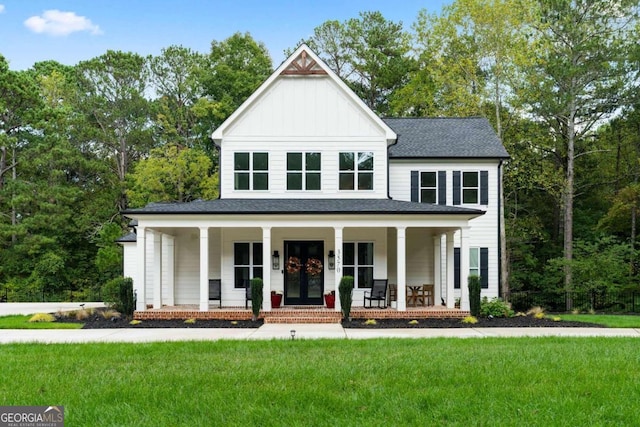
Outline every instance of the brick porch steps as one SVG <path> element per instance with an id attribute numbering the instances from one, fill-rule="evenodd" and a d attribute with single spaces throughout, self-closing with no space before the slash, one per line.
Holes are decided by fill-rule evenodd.
<path id="1" fill-rule="evenodd" d="M 263 313 L 264 319 L 264 323 L 320 323 L 324 324 L 329 323 L 340 323 L 342 318 L 342 313 L 332 310 L 321 308 L 294 308 L 275 309 L 270 312 Z"/>

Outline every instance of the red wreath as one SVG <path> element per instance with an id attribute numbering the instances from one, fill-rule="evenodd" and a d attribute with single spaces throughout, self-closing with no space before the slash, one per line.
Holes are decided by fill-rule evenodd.
<path id="1" fill-rule="evenodd" d="M 291 255 L 288 259 L 286 268 L 288 273 L 290 274 L 294 274 L 299 272 L 302 266 L 299 258 L 292 256 Z"/>
<path id="2" fill-rule="evenodd" d="M 320 274 L 322 272 L 323 266 L 322 262 L 318 259 L 314 258 L 309 258 L 306 262 L 305 267 L 306 273 L 311 276 L 316 276 Z"/>

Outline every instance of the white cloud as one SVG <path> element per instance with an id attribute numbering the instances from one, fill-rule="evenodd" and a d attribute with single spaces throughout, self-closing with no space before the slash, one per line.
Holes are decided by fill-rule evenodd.
<path id="1" fill-rule="evenodd" d="M 90 19 L 83 16 L 76 15 L 75 12 L 66 12 L 55 10 L 45 10 L 41 16 L 33 16 L 24 21 L 24 25 L 32 31 L 36 33 L 42 33 L 54 36 L 65 36 L 74 32 L 87 31 L 94 35 L 103 34 L 99 27 L 93 24 Z"/>
<path id="2" fill-rule="evenodd" d="M 5 8 L 6 7 L 2 4 L 0 4 L 0 14 L 4 12 Z"/>

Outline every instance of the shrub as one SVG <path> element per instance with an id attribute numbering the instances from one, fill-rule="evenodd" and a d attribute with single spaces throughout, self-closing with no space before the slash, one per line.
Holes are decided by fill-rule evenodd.
<path id="1" fill-rule="evenodd" d="M 133 279 L 121 277 L 109 281 L 103 286 L 102 291 L 104 302 L 111 307 L 127 316 L 132 316 L 135 309 L 135 300 L 133 292 Z"/>
<path id="2" fill-rule="evenodd" d="M 111 309 L 106 309 L 108 310 L 103 310 L 100 314 L 104 319 L 109 320 L 116 318 L 120 318 L 121 314 L 115 310 Z"/>
<path id="3" fill-rule="evenodd" d="M 364 322 L 365 325 L 376 325 L 377 323 L 378 322 L 374 319 L 369 319 Z"/>
<path id="4" fill-rule="evenodd" d="M 259 314 L 262 307 L 263 299 L 263 282 L 261 278 L 252 278 L 251 281 L 251 296 L 252 314 L 253 312 L 252 320 L 257 320 Z"/>
<path id="5" fill-rule="evenodd" d="M 135 320 L 135 319 L 129 322 L 130 325 L 138 325 L 142 323 L 143 322 L 139 320 Z"/>
<path id="6" fill-rule="evenodd" d="M 414 319 L 414 320 L 409 321 L 408 323 L 411 325 L 415 325 L 419 323 L 419 321 Z"/>
<path id="7" fill-rule="evenodd" d="M 75 316 L 76 320 L 81 321 L 83 321 L 90 317 L 90 313 L 87 310 L 83 309 L 78 311 L 77 311 Z"/>
<path id="8" fill-rule="evenodd" d="M 470 304 L 470 311 L 471 315 L 476 317 L 480 315 L 481 295 L 481 284 L 480 277 L 476 275 L 472 275 L 468 277 L 469 300 Z"/>
<path id="9" fill-rule="evenodd" d="M 467 316 L 462 319 L 462 323 L 467 324 L 475 324 L 479 321 L 478 320 L 475 316 Z"/>
<path id="10" fill-rule="evenodd" d="M 33 323 L 39 322 L 46 323 L 54 322 L 56 318 L 52 315 L 47 313 L 37 313 L 32 316 L 28 321 L 28 322 Z"/>
<path id="11" fill-rule="evenodd" d="M 535 306 L 537 307 L 533 307 L 527 311 L 526 315 L 534 315 L 534 316 L 541 313 L 544 313 L 544 308 L 543 308 L 539 306 Z"/>
<path id="12" fill-rule="evenodd" d="M 513 317 L 513 311 L 508 303 L 504 301 L 499 298 L 494 298 L 489 301 L 487 297 L 483 297 L 481 302 L 480 311 L 481 316 L 486 317 Z"/>
<path id="13" fill-rule="evenodd" d="M 187 324 L 194 324 L 196 323 L 196 319 L 194 318 L 191 318 L 184 320 L 184 323 Z"/>
<path id="14" fill-rule="evenodd" d="M 350 319 L 350 314 L 352 302 L 352 293 L 354 285 L 354 280 L 353 276 L 343 276 L 340 281 L 339 286 L 340 301 L 341 305 L 341 310 L 345 319 Z"/>

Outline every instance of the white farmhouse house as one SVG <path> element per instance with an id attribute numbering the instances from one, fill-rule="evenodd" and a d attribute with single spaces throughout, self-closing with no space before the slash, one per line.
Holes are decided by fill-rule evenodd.
<path id="1" fill-rule="evenodd" d="M 182 203 L 154 203 L 122 213 L 137 222 L 136 233 L 121 241 L 125 249 L 125 276 L 133 277 L 138 311 L 166 306 L 195 305 L 202 311 L 210 310 L 209 279 L 220 279 L 222 307 L 244 307 L 247 281 L 254 276 L 264 279 L 264 311 L 271 311 L 270 291 L 282 292 L 284 306 L 323 306 L 323 294 L 335 291 L 342 276 L 354 276 L 353 306 L 362 305 L 364 291 L 371 287 L 373 279 L 385 279 L 397 289 L 397 303 L 390 310 L 406 311 L 408 286 L 434 284 L 434 304 L 452 308 L 459 297 L 462 310 L 468 310 L 467 278 L 471 273 L 481 276 L 484 297 L 499 296 L 499 225 L 501 164 L 509 156 L 487 121 L 481 118 L 379 118 L 305 45 L 301 46 L 211 135 L 220 152 L 220 199 Z"/>

